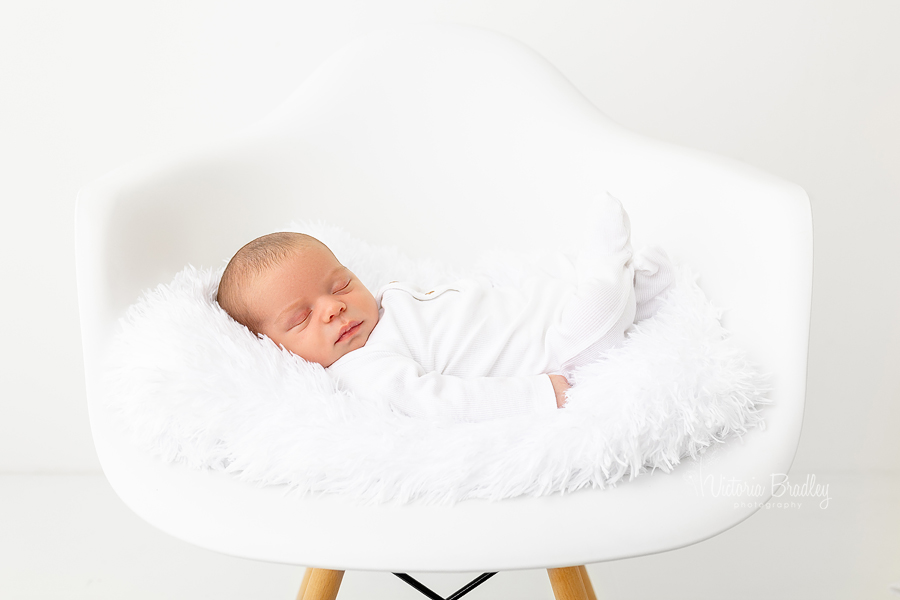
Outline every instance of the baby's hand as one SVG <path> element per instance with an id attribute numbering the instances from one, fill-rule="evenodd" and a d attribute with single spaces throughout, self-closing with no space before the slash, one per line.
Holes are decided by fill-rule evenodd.
<path id="1" fill-rule="evenodd" d="M 571 386 L 563 375 L 549 375 L 556 397 L 557 408 L 563 408 L 567 401 L 565 393 Z"/>

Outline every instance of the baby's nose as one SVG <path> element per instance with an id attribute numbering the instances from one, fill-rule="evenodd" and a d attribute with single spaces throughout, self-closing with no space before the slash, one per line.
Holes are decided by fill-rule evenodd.
<path id="1" fill-rule="evenodd" d="M 329 321 L 338 315 L 346 309 L 346 305 L 342 301 L 338 300 L 332 300 L 327 307 L 325 313 L 326 319 Z"/>

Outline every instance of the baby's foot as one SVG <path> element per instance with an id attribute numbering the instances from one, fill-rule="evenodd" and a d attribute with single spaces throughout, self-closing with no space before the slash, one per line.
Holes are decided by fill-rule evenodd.
<path id="1" fill-rule="evenodd" d="M 589 215 L 591 219 L 591 238 L 588 244 L 593 244 L 595 249 L 600 252 L 611 253 L 620 251 L 630 244 L 630 220 L 621 202 L 607 191 L 597 202 L 593 203 L 593 214 Z"/>
<path id="2" fill-rule="evenodd" d="M 631 257 L 630 232 L 630 220 L 620 201 L 608 192 L 592 203 L 585 217 L 589 224 L 588 234 L 579 257 L 578 271 L 584 276 L 590 277 L 592 272 L 608 271 L 611 265 L 624 266 Z"/>
<path id="3" fill-rule="evenodd" d="M 662 299 L 673 285 L 675 280 L 674 265 L 666 252 L 660 247 L 654 246 L 642 250 L 635 254 L 632 264 L 634 268 L 634 286 L 636 305 L 636 309 L 634 321 L 636 323 L 655 314 L 662 304 Z"/>

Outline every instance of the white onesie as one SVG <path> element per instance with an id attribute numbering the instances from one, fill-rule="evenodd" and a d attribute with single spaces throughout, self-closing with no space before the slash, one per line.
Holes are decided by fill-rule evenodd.
<path id="1" fill-rule="evenodd" d="M 569 375 L 572 370 L 595 359 L 624 340 L 626 328 L 656 311 L 657 300 L 673 281 L 673 266 L 664 252 L 656 248 L 632 257 L 628 219 L 617 200 L 613 200 L 601 215 L 591 244 L 568 269 L 578 274 L 573 278 L 532 276 L 517 285 L 496 286 L 486 277 L 474 277 L 426 291 L 410 284 L 394 282 L 378 290 L 379 321 L 364 346 L 346 354 L 329 367 L 330 372 L 362 401 L 387 402 L 403 414 L 435 420 L 480 421 L 557 409 L 556 398 L 548 374 Z"/>

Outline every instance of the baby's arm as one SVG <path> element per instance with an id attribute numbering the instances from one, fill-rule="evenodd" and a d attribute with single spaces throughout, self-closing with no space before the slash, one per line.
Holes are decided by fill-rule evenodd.
<path id="1" fill-rule="evenodd" d="M 406 415 L 434 420 L 473 422 L 540 412 L 550 413 L 565 402 L 564 392 L 568 385 L 563 377 L 543 375 L 515 377 L 485 377 L 465 378 L 446 375 L 436 372 L 428 372 L 412 359 L 401 355 L 382 353 L 345 366 L 338 375 L 345 385 L 359 398 L 376 402 L 387 400 L 393 407 Z"/>

